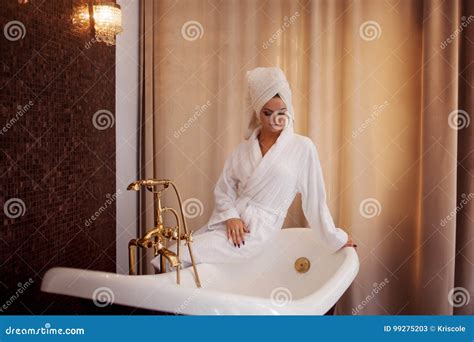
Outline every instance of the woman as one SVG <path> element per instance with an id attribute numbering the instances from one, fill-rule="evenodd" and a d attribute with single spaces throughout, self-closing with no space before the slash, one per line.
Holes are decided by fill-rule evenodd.
<path id="1" fill-rule="evenodd" d="M 322 172 L 316 148 L 310 138 L 293 133 L 294 116 L 289 85 L 281 69 L 274 67 L 267 68 L 257 67 L 247 73 L 248 95 L 247 99 L 250 119 L 247 139 L 239 144 L 226 161 L 222 172 L 214 189 L 215 206 L 209 222 L 195 233 L 192 245 L 192 251 L 196 263 L 217 263 L 242 262 L 255 256 L 264 250 L 282 227 L 288 209 L 297 193 L 301 192 L 303 211 L 311 227 L 329 251 L 334 252 L 345 246 L 356 246 L 342 229 L 335 227 L 327 205 Z M 186 267 L 191 264 L 188 249 L 180 247 L 182 266 Z M 159 256 L 150 261 L 159 270 Z M 168 248 L 176 253 L 176 244 Z"/>

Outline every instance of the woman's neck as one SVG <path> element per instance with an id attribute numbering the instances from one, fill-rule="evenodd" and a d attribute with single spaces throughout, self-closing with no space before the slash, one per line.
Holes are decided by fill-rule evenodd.
<path id="1" fill-rule="evenodd" d="M 260 142 L 264 144 L 270 143 L 270 145 L 274 143 L 278 138 L 281 133 L 281 131 L 276 132 L 272 132 L 261 129 L 257 137 Z"/>

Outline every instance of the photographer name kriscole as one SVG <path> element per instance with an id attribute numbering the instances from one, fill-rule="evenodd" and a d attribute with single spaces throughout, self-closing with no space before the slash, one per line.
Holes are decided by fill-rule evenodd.
<path id="1" fill-rule="evenodd" d="M 465 332 L 466 330 L 465 326 L 460 326 L 462 325 L 456 326 L 450 326 L 442 325 L 438 325 L 437 327 L 437 331 L 440 332 Z"/>

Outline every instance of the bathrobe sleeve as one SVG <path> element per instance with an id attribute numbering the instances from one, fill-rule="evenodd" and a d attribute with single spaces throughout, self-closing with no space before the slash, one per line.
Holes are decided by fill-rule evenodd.
<path id="1" fill-rule="evenodd" d="M 207 227 L 212 230 L 214 225 L 225 221 L 231 218 L 240 218 L 239 213 L 235 206 L 235 201 L 237 197 L 237 184 L 238 180 L 234 174 L 232 165 L 235 157 L 235 153 L 232 153 L 226 161 L 222 172 L 217 182 L 214 190 L 215 206 Z"/>
<path id="2" fill-rule="evenodd" d="M 302 206 L 305 216 L 309 223 L 310 227 L 314 230 L 321 241 L 331 253 L 335 252 L 341 248 L 348 240 L 348 235 L 344 230 L 335 227 L 332 217 L 326 202 L 326 196 L 322 170 L 316 148 L 312 140 L 308 138 L 306 141 L 307 145 L 304 153 L 305 159 L 302 165 L 302 171 L 298 181 L 298 190 L 301 194 L 302 198 Z"/>

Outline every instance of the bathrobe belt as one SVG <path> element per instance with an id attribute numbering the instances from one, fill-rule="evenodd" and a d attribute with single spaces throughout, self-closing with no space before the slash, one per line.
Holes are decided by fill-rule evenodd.
<path id="1" fill-rule="evenodd" d="M 281 210 L 277 210 L 262 204 L 253 200 L 251 197 L 247 196 L 242 196 L 237 199 L 236 204 L 238 208 L 244 209 L 249 205 L 255 206 L 269 213 L 270 214 L 280 217 L 285 217 L 286 215 L 285 211 Z"/>

